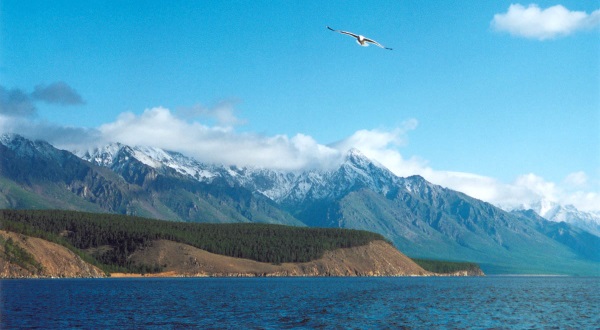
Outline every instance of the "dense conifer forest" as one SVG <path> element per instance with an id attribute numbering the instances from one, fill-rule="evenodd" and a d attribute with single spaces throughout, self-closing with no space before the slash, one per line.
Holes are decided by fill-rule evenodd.
<path id="1" fill-rule="evenodd" d="M 101 214 L 55 210 L 0 210 L 0 229 L 6 230 L 49 240 L 66 246 L 77 253 L 87 261 L 100 266 L 109 271 L 155 272 L 161 270 L 159 265 L 132 265 L 126 258 L 138 249 L 148 245 L 154 240 L 163 239 L 184 243 L 213 253 L 240 258 L 245 258 L 267 263 L 304 262 L 320 258 L 324 251 L 365 245 L 374 240 L 385 240 L 383 236 L 368 231 L 328 228 L 313 228 L 276 225 L 239 223 L 235 224 L 209 224 L 174 222 L 111 214 Z"/>

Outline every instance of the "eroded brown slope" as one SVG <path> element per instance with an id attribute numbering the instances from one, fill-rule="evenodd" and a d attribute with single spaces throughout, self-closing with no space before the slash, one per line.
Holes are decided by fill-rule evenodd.
<path id="1" fill-rule="evenodd" d="M 15 263 L 8 261 L 5 253 L 4 246 L 0 244 L 0 278 L 20 278 L 43 277 L 66 277 L 70 278 L 87 277 L 105 277 L 104 272 L 98 268 L 85 262 L 71 251 L 60 245 L 41 239 L 8 232 L 4 231 L 0 231 L 0 235 L 5 240 L 11 239 L 18 246 L 34 257 L 34 258 L 41 266 L 41 270 L 34 267 L 23 267 Z"/>
<path id="2" fill-rule="evenodd" d="M 129 259 L 134 262 L 140 264 L 153 265 L 157 264 L 165 267 L 165 273 L 171 276 L 392 276 L 433 275 L 423 269 L 388 243 L 381 241 L 375 241 L 365 246 L 327 251 L 321 259 L 303 263 L 284 263 L 280 265 L 265 263 L 213 254 L 187 245 L 164 240 L 159 240 L 143 250 L 136 251 Z"/>

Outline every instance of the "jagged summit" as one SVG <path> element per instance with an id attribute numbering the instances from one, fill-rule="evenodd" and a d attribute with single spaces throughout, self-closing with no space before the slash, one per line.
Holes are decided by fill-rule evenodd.
<path id="1" fill-rule="evenodd" d="M 200 181 L 210 180 L 219 174 L 214 171 L 214 166 L 210 166 L 197 161 L 180 153 L 149 146 L 130 146 L 119 143 L 112 143 L 104 146 L 91 148 L 84 151 L 74 151 L 75 154 L 81 158 L 94 164 L 111 168 L 132 160 L 136 160 L 141 163 L 154 169 L 163 172 L 170 169 L 182 175 L 189 176 Z"/>
<path id="2" fill-rule="evenodd" d="M 100 166 L 104 166 L 109 167 L 112 165 L 117 153 L 125 146 L 120 143 L 111 143 L 101 147 L 96 147 L 90 148 L 86 150 L 73 150 L 73 153 L 79 157 L 92 163 Z"/>
<path id="3" fill-rule="evenodd" d="M 36 141 L 24 138 L 24 137 L 18 134 L 12 133 L 6 133 L 1 135 L 0 136 L 0 143 L 8 147 L 13 150 L 17 150 L 21 148 L 31 148 L 37 146 L 42 145 L 47 143 L 43 141 Z"/>
<path id="4" fill-rule="evenodd" d="M 56 157 L 56 150 L 52 145 L 45 141 L 41 140 L 31 140 L 24 137 L 18 134 L 12 133 L 5 133 L 0 136 L 0 143 L 19 155 L 23 155 L 48 158 Z"/>
<path id="5" fill-rule="evenodd" d="M 345 157 L 346 161 L 357 160 L 367 159 L 367 158 L 359 149 L 355 148 L 351 148 L 346 152 Z"/>

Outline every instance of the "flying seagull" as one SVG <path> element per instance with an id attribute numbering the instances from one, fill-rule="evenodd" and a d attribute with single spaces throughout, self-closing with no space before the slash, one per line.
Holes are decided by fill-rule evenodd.
<path id="1" fill-rule="evenodd" d="M 331 27 L 327 26 L 326 26 L 329 30 L 343 34 L 345 34 L 353 37 L 356 38 L 356 42 L 360 45 L 366 47 L 370 43 L 382 48 L 389 50 L 393 50 L 390 48 L 384 46 L 372 39 L 364 37 L 364 36 L 345 31 L 332 29 Z"/>

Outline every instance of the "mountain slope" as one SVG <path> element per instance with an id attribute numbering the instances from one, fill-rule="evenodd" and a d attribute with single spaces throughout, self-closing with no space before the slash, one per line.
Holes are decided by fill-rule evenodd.
<path id="1" fill-rule="evenodd" d="M 74 209 L 85 209 L 93 211 L 122 212 L 126 206 L 123 202 L 125 182 L 112 172 L 102 168 L 92 166 L 69 152 L 56 149 L 46 142 L 40 141 L 31 141 L 18 136 L 5 136 L 0 139 L 0 178 L 0 201 L 4 207 L 15 208 L 29 208 L 33 205 L 41 207 L 53 206 L 57 208 Z"/>
<path id="2" fill-rule="evenodd" d="M 523 221 L 527 221 L 540 232 L 550 238 L 568 247 L 578 255 L 589 260 L 600 262 L 600 237 L 599 237 L 576 226 L 565 222 L 560 222 L 548 221 L 544 218 L 540 216 L 533 210 L 525 211 L 513 211 L 513 213 L 521 217 Z"/>

